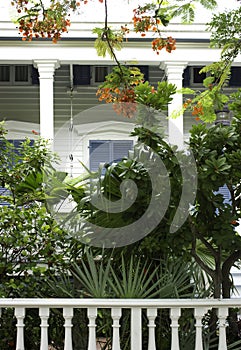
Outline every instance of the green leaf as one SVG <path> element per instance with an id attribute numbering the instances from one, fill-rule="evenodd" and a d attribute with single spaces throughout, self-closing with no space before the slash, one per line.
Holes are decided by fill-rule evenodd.
<path id="1" fill-rule="evenodd" d="M 214 81 L 216 79 L 212 76 L 208 77 L 203 80 L 203 85 L 208 88 Z"/>
<path id="2" fill-rule="evenodd" d="M 196 91 L 190 88 L 185 87 L 185 88 L 180 89 L 176 91 L 178 93 L 191 95 L 195 95 L 196 93 Z"/>

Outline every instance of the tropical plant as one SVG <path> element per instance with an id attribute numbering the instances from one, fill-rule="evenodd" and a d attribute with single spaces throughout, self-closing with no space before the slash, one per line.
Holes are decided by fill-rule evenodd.
<path id="1" fill-rule="evenodd" d="M 49 148 L 47 142 L 39 137 L 35 138 L 34 142 L 26 138 L 16 148 L 13 142 L 7 140 L 8 135 L 3 123 L 0 123 L 0 181 L 1 185 L 0 210 L 0 274 L 1 278 L 0 297 L 25 297 L 50 296 L 46 282 L 48 276 L 59 271 L 68 271 L 67 267 L 73 257 L 77 257 L 82 250 L 82 245 L 63 230 L 58 224 L 49 209 L 49 205 L 59 201 L 59 196 L 63 196 L 63 186 L 51 192 L 53 184 L 60 184 L 67 174 L 56 172 L 51 163 L 56 161 L 56 157 Z M 2 313 L 2 326 L 0 332 L 0 348 L 4 350 L 12 349 L 15 345 L 15 322 L 11 308 Z M 39 349 L 39 317 L 35 310 L 28 310 L 25 320 L 26 340 L 26 349 Z M 61 314 L 57 312 L 50 315 L 50 334 L 56 346 L 62 345 L 62 337 L 61 332 L 63 321 Z M 45 180 L 48 174 L 48 181 Z"/>
<path id="2" fill-rule="evenodd" d="M 213 296 L 217 298 L 221 296 L 229 298 L 232 284 L 230 277 L 230 270 L 233 265 L 240 257 L 240 237 L 237 231 L 238 221 L 240 214 L 240 134 L 239 102 L 234 102 L 232 106 L 234 113 L 237 109 L 237 117 L 233 119 L 232 125 L 228 127 L 217 125 L 208 128 L 204 125 L 194 126 L 191 131 L 190 148 L 196 161 L 197 171 L 197 193 L 192 208 L 188 213 L 187 219 L 174 235 L 169 230 L 179 204 L 182 185 L 182 176 L 180 166 L 181 156 L 188 170 L 190 163 L 182 152 L 177 157 L 177 152 L 165 142 L 161 136 L 143 128 L 136 128 L 134 133 L 138 136 L 140 142 L 153 150 L 162 160 L 169 172 L 171 194 L 168 208 L 163 218 L 151 233 L 135 244 L 129 245 L 134 253 L 144 258 L 151 257 L 155 259 L 159 256 L 166 256 L 168 251 L 189 261 L 191 256 L 208 277 L 207 281 L 212 280 Z M 123 194 L 120 190 L 122 182 L 127 179 L 134 180 L 139 190 L 136 199 L 135 205 L 131 205 L 128 210 L 121 210 L 117 213 L 106 210 L 105 206 L 98 209 L 86 191 L 81 191 L 84 205 L 78 208 L 85 218 L 84 235 L 90 238 L 105 239 L 101 235 L 101 229 L 94 236 L 88 235 L 92 228 L 88 223 L 93 223 L 99 227 L 111 228 L 128 226 L 129 237 L 134 236 L 129 228 L 132 222 L 139 219 L 145 212 L 151 197 L 151 183 L 148 174 L 148 167 L 144 167 L 139 158 L 135 158 L 135 151 L 130 158 L 124 159 L 117 164 L 107 165 L 105 174 L 97 177 L 98 186 L 91 189 L 96 193 L 113 202 L 121 200 Z M 229 202 L 225 201 L 220 189 L 225 184 L 230 194 Z M 212 259 L 205 259 L 208 255 Z M 189 181 L 194 181 L 192 176 Z M 191 182 L 189 188 L 193 188 Z M 204 280 L 202 286 L 206 285 Z M 116 242 L 116 237 L 112 237 Z M 200 244 L 203 246 L 201 251 Z"/>
<path id="3" fill-rule="evenodd" d="M 182 259 L 169 258 L 164 261 L 159 261 L 145 260 L 140 256 L 132 255 L 129 257 L 123 253 L 121 257 L 121 265 L 114 257 L 114 250 L 110 255 L 108 250 L 104 250 L 96 252 L 89 249 L 85 251 L 81 259 L 72 264 L 69 275 L 64 274 L 53 276 L 47 282 L 53 296 L 58 297 L 116 298 L 160 298 L 201 297 L 208 296 L 209 290 L 203 290 L 201 295 L 197 295 L 197 287 L 198 281 L 193 273 L 194 269 L 193 265 L 184 263 Z M 97 335 L 110 339 L 112 324 L 110 313 L 106 310 L 99 309 L 98 313 L 97 322 Z M 160 338 L 164 338 L 169 339 L 167 344 L 170 344 L 170 328 L 169 317 L 166 310 L 159 310 L 158 316 L 156 321 Z M 121 342 L 123 349 L 128 349 L 130 338 L 130 330 L 129 326 L 130 318 L 130 314 L 129 310 L 123 310 L 121 325 Z M 147 337 L 147 320 L 145 312 L 143 312 L 143 332 Z M 146 338 L 144 338 L 144 345 L 146 342 Z"/>

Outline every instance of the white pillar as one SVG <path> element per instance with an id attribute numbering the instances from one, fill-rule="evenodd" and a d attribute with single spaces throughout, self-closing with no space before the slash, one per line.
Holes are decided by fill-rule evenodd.
<path id="1" fill-rule="evenodd" d="M 226 332 L 226 328 L 227 324 L 226 325 L 226 320 L 228 316 L 228 307 L 222 306 L 224 307 L 219 307 L 218 311 L 219 327 L 219 343 L 218 350 L 227 350 Z"/>
<path id="2" fill-rule="evenodd" d="M 34 65 L 38 70 L 39 74 L 40 88 L 40 134 L 43 138 L 48 140 L 52 143 L 54 136 L 54 96 L 53 92 L 54 73 L 56 69 L 60 67 L 59 60 L 35 60 Z"/>
<path id="3" fill-rule="evenodd" d="M 204 314 L 208 311 L 202 307 L 196 307 L 194 310 L 194 316 L 196 321 L 195 325 L 196 329 L 195 346 L 195 350 L 203 350 L 202 330 L 203 328 L 202 320 L 204 316 Z"/>
<path id="4" fill-rule="evenodd" d="M 112 324 L 113 329 L 113 333 L 112 348 L 114 350 L 120 350 L 120 341 L 119 330 L 120 326 L 119 321 L 121 317 L 122 312 L 121 308 L 113 307 L 111 310 L 111 314 L 113 322 L 113 326 Z"/>
<path id="5" fill-rule="evenodd" d="M 87 314 L 89 321 L 88 328 L 89 326 L 89 333 L 88 346 L 88 350 L 96 350 L 96 326 L 97 308 L 95 307 L 89 307 L 87 313 Z"/>
<path id="6" fill-rule="evenodd" d="M 176 307 L 172 307 L 170 312 L 171 324 L 171 328 L 172 332 L 171 337 L 171 350 L 178 350 L 180 349 L 179 344 L 179 335 L 178 331 L 179 325 L 178 321 L 180 316 L 181 316 L 181 309 Z"/>
<path id="7" fill-rule="evenodd" d="M 132 307 L 131 310 L 131 350 L 141 350 L 142 348 L 142 309 L 139 307 Z"/>
<path id="8" fill-rule="evenodd" d="M 148 350 L 156 350 L 155 333 L 155 326 L 156 328 L 155 320 L 157 316 L 157 308 L 150 308 L 148 309 L 147 310 L 147 316 L 149 321 L 148 326 L 149 330 L 148 345 Z"/>
<path id="9" fill-rule="evenodd" d="M 71 350 L 73 349 L 72 342 L 72 324 L 73 312 L 73 308 L 71 307 L 64 307 L 63 310 L 63 316 L 65 320 L 64 326 L 65 328 L 65 335 L 64 346 L 64 350 Z"/>
<path id="10" fill-rule="evenodd" d="M 17 325 L 16 323 L 17 331 L 16 346 L 16 350 L 23 350 L 25 349 L 24 344 L 24 322 L 25 312 L 25 308 L 21 307 L 16 307 L 15 310 L 15 316 L 17 320 Z"/>
<path id="11" fill-rule="evenodd" d="M 180 92 L 174 95 L 172 100 L 168 106 L 168 117 L 169 115 L 168 124 L 168 129 L 169 141 L 171 145 L 176 145 L 180 148 L 183 148 L 183 133 L 184 135 L 183 126 L 183 113 L 182 115 L 183 96 Z M 179 91 L 182 87 L 183 75 L 184 70 L 187 65 L 187 62 L 163 62 L 160 66 L 161 69 L 164 69 L 167 76 L 168 83 L 174 84 Z M 173 112 L 178 112 L 176 111 L 180 111 L 180 115 L 176 118 L 170 118 Z"/>
<path id="12" fill-rule="evenodd" d="M 48 348 L 48 324 L 49 312 L 49 308 L 47 307 L 40 307 L 39 310 L 39 314 L 41 321 L 40 328 L 41 326 L 41 339 L 40 350 L 47 350 Z"/>

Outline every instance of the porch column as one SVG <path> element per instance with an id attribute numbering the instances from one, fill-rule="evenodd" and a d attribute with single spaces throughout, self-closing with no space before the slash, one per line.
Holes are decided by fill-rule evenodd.
<path id="1" fill-rule="evenodd" d="M 53 92 L 54 73 L 56 69 L 60 67 L 59 60 L 35 60 L 34 65 L 38 70 L 39 74 L 40 88 L 40 134 L 44 139 L 48 139 L 52 143 L 54 136 L 54 96 Z"/>
<path id="2" fill-rule="evenodd" d="M 183 95 L 180 93 L 176 93 L 173 97 L 173 99 L 168 106 L 168 117 L 169 115 L 168 124 L 168 130 L 169 142 L 174 145 L 178 145 L 178 148 L 183 148 L 183 136 L 184 132 L 183 127 L 183 115 L 181 111 L 183 102 Z M 187 62 L 164 62 L 160 64 L 160 68 L 165 70 L 167 77 L 168 82 L 176 85 L 177 89 L 178 90 L 182 88 L 183 73 L 186 66 L 187 66 Z M 180 111 L 180 115 L 176 118 L 170 118 L 173 112 L 177 112 L 175 111 Z"/>

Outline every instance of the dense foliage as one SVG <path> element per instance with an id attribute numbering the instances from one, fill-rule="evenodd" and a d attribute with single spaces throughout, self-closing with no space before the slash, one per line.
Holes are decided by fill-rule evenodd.
<path id="1" fill-rule="evenodd" d="M 188 169 L 191 165 L 188 158 L 182 150 L 177 158 L 177 151 L 166 143 L 161 136 L 144 128 L 136 128 L 135 133 L 142 145 L 135 148 L 134 157 L 122 160 L 116 164 L 107 165 L 105 174 L 99 172 L 96 190 L 96 196 L 100 190 L 104 197 L 111 201 L 119 201 L 123 194 L 120 190 L 122 182 L 127 179 L 134 180 L 138 188 L 138 195 L 134 204 L 127 210 L 116 213 L 101 209 L 97 209 L 91 200 L 93 193 L 93 180 L 91 180 L 91 194 L 81 186 L 79 197 L 75 195 L 78 201 L 81 197 L 85 199 L 79 202 L 79 209 L 87 221 L 93 223 L 99 227 L 120 227 L 128 225 L 140 218 L 147 209 L 153 189 L 149 176 L 148 169 L 144 169 L 138 153 L 143 151 L 143 144 L 157 154 L 163 161 L 168 171 L 170 181 L 171 195 L 168 208 L 162 220 L 156 227 L 152 233 L 141 240 L 132 247 L 140 255 L 155 258 L 165 255 L 169 250 L 171 254 L 186 256 L 187 259 L 190 254 L 206 273 L 210 275 L 214 283 L 214 297 L 229 297 L 231 284 L 229 277 L 230 270 L 233 265 L 241 256 L 241 239 L 236 229 L 240 218 L 240 179 L 241 175 L 240 160 L 241 139 L 240 134 L 241 122 L 239 117 L 234 119 L 231 126 L 225 127 L 219 124 L 208 128 L 204 125 L 193 126 L 190 139 L 189 146 L 195 158 L 197 170 L 197 191 L 196 198 L 185 222 L 174 234 L 169 231 L 179 204 L 183 183 L 182 173 L 180 167 L 180 158 Z M 86 223 L 82 233 L 87 237 L 96 239 L 97 232 L 88 235 L 88 230 L 94 229 Z M 211 261 L 202 259 L 199 250 L 201 243 L 206 254 L 212 257 Z M 229 195 L 229 201 L 225 200 L 224 194 L 219 189 L 225 186 Z M 189 186 L 191 192 L 193 179 L 191 176 Z M 159 197 L 166 192 L 158 192 Z M 128 230 L 131 238 L 131 225 Z M 115 242 L 114 230 L 112 238 Z M 149 216 L 153 215 L 150 211 Z"/>
<path id="2" fill-rule="evenodd" d="M 72 255 L 71 251 L 74 241 L 67 237 L 66 233 L 59 228 L 54 218 L 49 211 L 46 202 L 46 195 L 44 189 L 44 165 L 51 164 L 55 157 L 50 150 L 46 142 L 40 138 L 35 139 L 33 143 L 27 138 L 16 148 L 13 143 L 7 140 L 7 134 L 2 123 L 0 125 L 0 180 L 2 191 L 0 198 L 0 217 L 0 274 L 1 278 L 0 293 L 1 297 L 35 296 L 39 293 L 44 284 L 40 288 L 42 280 L 51 272 L 63 268 L 68 265 Z"/>

